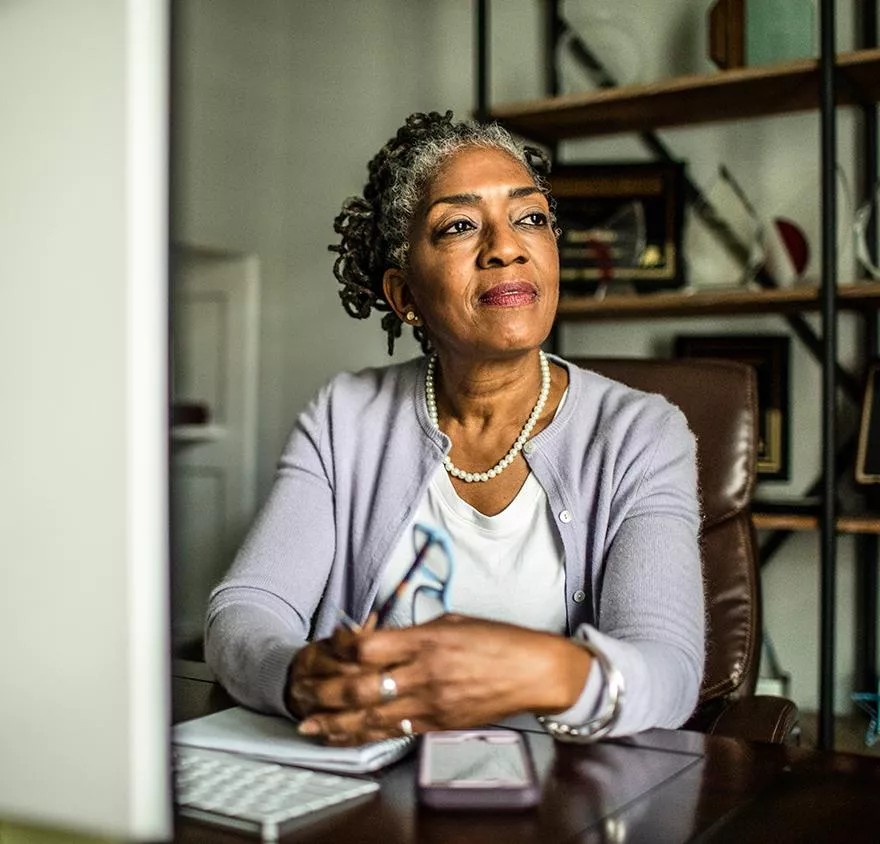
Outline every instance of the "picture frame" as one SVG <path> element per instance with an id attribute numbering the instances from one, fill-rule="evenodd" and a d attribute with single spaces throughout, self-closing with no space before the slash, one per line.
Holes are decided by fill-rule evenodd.
<path id="1" fill-rule="evenodd" d="M 868 368 L 862 407 L 855 470 L 856 481 L 861 484 L 880 484 L 880 361 L 874 361 Z"/>
<path id="2" fill-rule="evenodd" d="M 790 471 L 790 337 L 786 335 L 681 335 L 675 338 L 675 356 L 680 357 L 716 358 L 739 361 L 752 365 L 756 370 L 758 394 L 758 424 L 759 436 L 757 470 L 759 480 L 789 480 Z"/>
<path id="3" fill-rule="evenodd" d="M 567 165 L 556 167 L 548 179 L 556 205 L 556 214 L 559 227 L 560 285 L 563 293 L 576 294 L 594 293 L 601 287 L 617 291 L 630 287 L 639 293 L 678 288 L 685 284 L 685 269 L 682 252 L 682 236 L 684 213 L 684 165 L 680 162 L 614 162 L 610 163 Z"/>

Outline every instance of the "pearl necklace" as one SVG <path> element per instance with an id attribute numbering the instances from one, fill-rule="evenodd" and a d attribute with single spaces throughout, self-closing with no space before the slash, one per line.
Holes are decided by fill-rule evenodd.
<path id="1" fill-rule="evenodd" d="M 506 455 L 493 467 L 486 472 L 478 473 L 467 472 L 456 467 L 447 455 L 444 459 L 444 467 L 449 474 L 468 483 L 485 482 L 497 476 L 512 463 L 529 437 L 542 412 L 548 398 L 550 389 L 550 370 L 548 361 L 544 352 L 539 350 L 541 377 L 541 388 L 538 399 L 533 409 L 514 444 Z M 434 383 L 434 376 L 437 360 L 436 354 L 429 359 L 426 373 L 425 390 L 427 408 L 430 421 L 439 431 L 439 425 Z"/>

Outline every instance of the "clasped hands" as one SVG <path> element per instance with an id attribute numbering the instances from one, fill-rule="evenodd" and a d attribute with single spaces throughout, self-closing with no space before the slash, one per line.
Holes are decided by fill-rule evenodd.
<path id="1" fill-rule="evenodd" d="M 564 711 L 578 699 L 590 668 L 590 656 L 564 637 L 507 624 L 448 613 L 429 623 L 398 629 L 376 629 L 373 615 L 359 633 L 340 626 L 331 637 L 308 644 L 294 656 L 289 674 L 287 705 L 294 715 L 304 718 L 299 729 L 302 734 L 315 736 L 332 745 L 355 745 L 408 733 L 482 726 L 521 711 L 544 713 Z"/>

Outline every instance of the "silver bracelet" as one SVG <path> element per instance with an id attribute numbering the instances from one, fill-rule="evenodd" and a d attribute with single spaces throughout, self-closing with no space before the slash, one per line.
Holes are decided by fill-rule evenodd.
<path id="1" fill-rule="evenodd" d="M 596 741 L 608 735 L 618 720 L 625 692 L 623 675 L 611 662 L 606 654 L 591 641 L 574 637 L 571 641 L 588 651 L 597 663 L 602 672 L 604 683 L 604 692 L 609 702 L 604 710 L 595 718 L 583 725 L 575 726 L 553 720 L 543 716 L 536 717 L 552 737 L 563 742 L 578 743 L 587 743 Z"/>

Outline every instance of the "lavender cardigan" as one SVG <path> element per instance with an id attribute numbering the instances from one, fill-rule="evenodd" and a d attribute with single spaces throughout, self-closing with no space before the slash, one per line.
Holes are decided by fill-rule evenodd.
<path id="1" fill-rule="evenodd" d="M 206 659 L 228 691 L 242 703 L 259 710 L 283 714 L 286 677 L 292 655 L 310 639 L 328 636 L 338 621 L 337 606 L 362 621 L 373 603 L 384 566 L 451 443 L 429 423 L 424 396 L 425 360 L 416 360 L 384 368 L 341 374 L 324 387 L 299 418 L 282 455 L 273 489 L 227 576 L 211 594 L 206 623 Z M 568 398 L 552 423 L 522 449 L 531 469 L 545 491 L 564 548 L 568 631 L 586 635 L 602 647 L 624 676 L 626 694 L 615 734 L 627 734 L 654 726 L 675 727 L 684 722 L 696 704 L 703 669 L 704 618 L 694 440 L 680 411 L 658 395 L 644 394 L 553 357 L 570 372 Z M 587 709 L 598 707 L 601 685 L 594 670 L 585 690 Z"/>

